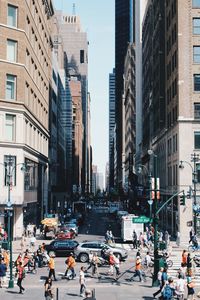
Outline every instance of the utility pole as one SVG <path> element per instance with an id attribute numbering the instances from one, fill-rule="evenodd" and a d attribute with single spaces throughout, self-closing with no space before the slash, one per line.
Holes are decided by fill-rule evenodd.
<path id="1" fill-rule="evenodd" d="M 192 161 L 194 165 L 193 166 L 193 188 L 194 186 L 193 194 L 193 198 L 194 208 L 197 204 L 196 197 L 196 189 L 197 179 L 196 162 L 200 161 L 199 160 L 199 155 L 195 153 L 191 154 L 191 163 Z M 197 219 L 196 210 L 193 209 L 194 219 L 194 231 L 196 235 L 197 233 Z"/>

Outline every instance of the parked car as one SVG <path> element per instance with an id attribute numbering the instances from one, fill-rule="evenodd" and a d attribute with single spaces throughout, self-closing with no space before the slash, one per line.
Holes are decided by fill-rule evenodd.
<path id="1" fill-rule="evenodd" d="M 78 246 L 78 242 L 74 240 L 54 240 L 49 244 L 45 246 L 45 249 L 50 257 L 51 255 L 58 256 L 63 256 L 61 257 L 69 256 L 69 255 L 72 251 L 74 254 L 74 249 Z"/>
<path id="2" fill-rule="evenodd" d="M 87 262 L 89 259 L 89 255 L 90 251 L 96 252 L 98 256 L 102 256 L 102 251 L 104 248 L 104 254 L 110 255 L 109 254 L 110 250 L 111 251 L 121 260 L 125 260 L 128 256 L 128 254 L 126 250 L 122 248 L 116 247 L 106 244 L 101 241 L 85 241 L 87 242 L 80 243 L 74 250 L 74 252 L 77 258 L 82 262 Z"/>
<path id="3" fill-rule="evenodd" d="M 67 230 L 73 230 L 74 231 L 76 236 L 78 235 L 78 226 L 74 223 L 68 222 L 70 223 L 65 223 L 64 226 L 65 226 Z"/>

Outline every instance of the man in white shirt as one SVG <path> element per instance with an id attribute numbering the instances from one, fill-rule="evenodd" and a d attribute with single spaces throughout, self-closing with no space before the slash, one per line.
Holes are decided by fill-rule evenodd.
<path id="1" fill-rule="evenodd" d="M 179 273 L 178 278 L 176 285 L 175 294 L 176 292 L 177 297 L 179 300 L 183 300 L 184 298 L 185 288 L 186 286 L 186 282 L 181 273 L 180 275 Z"/>
<path id="2" fill-rule="evenodd" d="M 83 294 L 86 288 L 85 283 L 85 276 L 84 271 L 85 273 L 85 268 L 82 266 L 79 273 L 79 277 L 80 289 L 80 296 L 83 297 L 84 297 L 84 294 Z"/>

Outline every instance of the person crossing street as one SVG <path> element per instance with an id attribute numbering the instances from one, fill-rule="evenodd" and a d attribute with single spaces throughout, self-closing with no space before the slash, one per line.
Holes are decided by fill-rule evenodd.
<path id="1" fill-rule="evenodd" d="M 52 256 L 51 254 L 50 259 L 48 263 L 49 271 L 49 276 L 47 277 L 51 278 L 53 276 L 54 277 L 54 281 L 57 281 L 55 273 L 55 262 L 53 254 Z"/>

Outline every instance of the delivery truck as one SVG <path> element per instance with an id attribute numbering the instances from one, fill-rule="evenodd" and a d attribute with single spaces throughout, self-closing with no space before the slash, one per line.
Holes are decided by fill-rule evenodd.
<path id="1" fill-rule="evenodd" d="M 135 223 L 134 224 L 133 219 L 137 218 L 137 216 L 133 214 L 129 214 L 125 216 L 122 216 L 121 221 L 121 237 L 123 241 L 132 241 L 133 239 L 133 232 L 135 229 L 135 233 L 136 231 L 138 238 L 141 232 L 143 233 L 144 231 L 144 223 Z"/>

